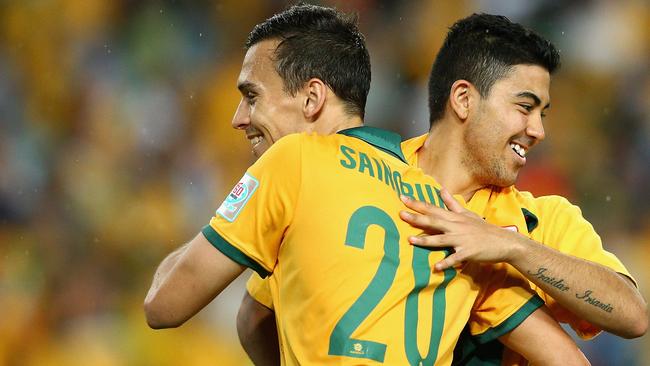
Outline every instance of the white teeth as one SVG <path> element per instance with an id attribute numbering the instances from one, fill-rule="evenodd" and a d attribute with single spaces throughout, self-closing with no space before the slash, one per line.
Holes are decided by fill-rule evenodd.
<path id="1" fill-rule="evenodd" d="M 525 157 L 527 152 L 525 148 L 520 145 L 515 143 L 511 143 L 510 145 L 513 150 L 521 157 Z"/>
<path id="2" fill-rule="evenodd" d="M 258 144 L 262 141 L 263 137 L 261 136 L 255 136 L 257 137 L 253 137 L 250 141 L 253 146 L 254 146 Z"/>

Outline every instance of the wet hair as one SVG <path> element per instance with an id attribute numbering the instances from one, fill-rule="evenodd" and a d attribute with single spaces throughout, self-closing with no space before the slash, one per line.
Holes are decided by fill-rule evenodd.
<path id="1" fill-rule="evenodd" d="M 494 83 L 507 75 L 513 66 L 525 64 L 542 66 L 551 74 L 559 67 L 560 61 L 559 53 L 553 44 L 536 33 L 502 16 L 486 14 L 474 14 L 457 22 L 451 26 L 444 42 L 434 62 L 429 79 L 429 100 L 430 124 L 432 125 L 443 117 L 447 101 L 450 96 L 450 89 L 454 82 L 462 79 L 470 82 L 476 87 L 483 98 L 487 97 Z"/>
<path id="2" fill-rule="evenodd" d="M 357 16 L 344 14 L 332 8 L 306 4 L 297 4 L 255 26 L 249 35 L 245 45 L 247 49 L 261 41 L 275 39 L 280 41 L 274 53 L 275 69 L 283 80 L 285 91 L 293 96 L 310 78 L 319 78 L 343 101 L 347 113 L 363 117 L 371 78 L 370 60 L 364 37 L 357 27 Z"/>

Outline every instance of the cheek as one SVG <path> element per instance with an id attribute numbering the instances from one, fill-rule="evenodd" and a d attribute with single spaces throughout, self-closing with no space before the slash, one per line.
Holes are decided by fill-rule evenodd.
<path id="1" fill-rule="evenodd" d="M 505 118 L 504 119 L 504 129 L 508 128 L 510 130 L 515 131 L 515 133 L 519 133 L 519 131 L 524 129 L 527 123 L 527 116 L 519 111 L 515 110 L 513 111 L 509 111 L 508 114 L 504 114 Z"/>

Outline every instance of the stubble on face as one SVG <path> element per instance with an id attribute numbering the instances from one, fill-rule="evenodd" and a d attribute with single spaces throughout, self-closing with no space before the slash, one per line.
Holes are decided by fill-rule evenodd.
<path id="1" fill-rule="evenodd" d="M 469 172 L 474 184 L 484 186 L 490 185 L 505 187 L 513 185 L 517 179 L 519 171 L 526 163 L 525 157 L 529 150 L 544 138 L 542 120 L 544 112 L 550 105 L 550 76 L 547 70 L 535 65 L 517 65 L 512 68 L 508 75 L 494 83 L 487 96 L 478 98 L 473 113 L 464 123 L 463 140 L 462 165 Z"/>
<path id="2" fill-rule="evenodd" d="M 505 124 L 492 114 L 486 101 L 481 101 L 476 118 L 466 122 L 471 124 L 465 131 L 463 138 L 466 150 L 462 156 L 461 163 L 478 185 L 485 186 L 493 185 L 500 187 L 506 187 L 514 184 L 518 174 L 518 169 L 512 172 L 506 165 L 506 156 L 504 156 L 504 137 L 505 132 L 502 127 Z"/>

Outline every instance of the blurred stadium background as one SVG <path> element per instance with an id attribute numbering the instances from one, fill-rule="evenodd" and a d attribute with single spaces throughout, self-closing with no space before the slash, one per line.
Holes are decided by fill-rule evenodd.
<path id="1" fill-rule="evenodd" d="M 234 318 L 243 290 L 243 277 L 217 300 L 179 330 L 151 331 L 145 324 L 141 304 L 156 266 L 165 255 L 197 233 L 252 160 L 248 142 L 229 126 L 240 97 L 234 85 L 244 53 L 242 45 L 253 25 L 286 6 L 287 2 L 259 0 L 199 1 L 57 0 L 0 1 L 0 320 L 0 365 L 249 365 L 236 339 Z M 503 0 L 409 1 L 352 0 L 321 3 L 359 12 L 361 28 L 367 36 L 373 67 L 373 78 L 367 113 L 367 124 L 391 128 L 410 138 L 427 130 L 426 81 L 430 65 L 450 23 L 477 10 L 504 14 L 545 34 L 561 48 L 564 66 L 552 84 L 552 109 L 546 121 L 547 139 L 532 155 L 518 185 L 537 194 L 560 193 L 579 205 L 604 238 L 607 247 L 627 264 L 648 298 L 650 249 L 650 3 L 646 0 L 606 1 Z M 581 345 L 594 365 L 650 365 L 650 335 L 628 342 L 606 334 Z"/>

